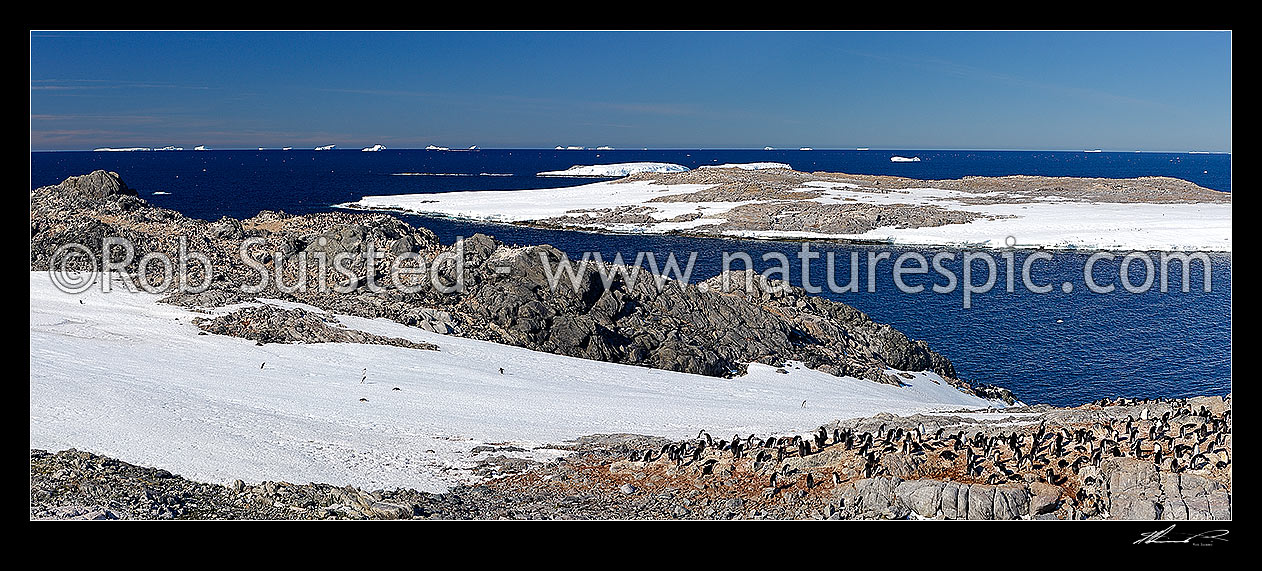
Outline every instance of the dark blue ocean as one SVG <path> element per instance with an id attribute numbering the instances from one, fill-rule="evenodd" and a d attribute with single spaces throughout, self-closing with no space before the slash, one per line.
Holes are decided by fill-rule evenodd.
<path id="1" fill-rule="evenodd" d="M 1058 285 L 1049 294 L 1026 291 L 1018 275 L 1013 293 L 1006 292 L 1004 262 L 1000 257 L 997 287 L 972 297 L 972 308 L 964 309 L 961 291 L 937 295 L 928 288 L 945 280 L 938 274 L 905 277 L 906 284 L 927 286 L 920 294 L 906 294 L 895 287 L 888 259 L 876 274 L 875 292 L 868 291 L 866 258 L 869 252 L 891 252 L 891 260 L 909 249 L 814 243 L 813 285 L 822 285 L 825 256 L 831 251 L 838 261 L 838 282 L 848 282 L 850 254 L 860 252 L 861 291 L 838 294 L 824 289 L 822 295 L 848 303 L 920 340 L 952 359 L 961 378 L 1008 387 L 1026 402 L 1073 405 L 1105 397 L 1167 397 L 1231 392 L 1231 254 L 1210 254 L 1211 292 L 1202 291 L 1201 263 L 1192 263 L 1190 292 L 1182 292 L 1179 264 L 1171 265 L 1169 292 L 1128 293 L 1122 286 L 1118 259 L 1097 263 L 1092 274 L 1098 283 L 1117 285 L 1111 294 L 1087 292 L 1082 273 L 1089 253 L 1059 253 L 1035 266 L 1033 283 Z M 673 162 L 687 166 L 764 161 L 786 162 L 798 170 L 894 175 L 930 179 L 1022 174 L 1122 178 L 1171 175 L 1223 192 L 1231 192 L 1231 156 L 1223 154 L 972 151 L 826 151 L 691 150 L 611 151 L 499 150 L 457 151 L 390 150 L 382 151 L 268 151 L 142 152 L 55 152 L 31 154 L 31 188 L 57 183 L 66 177 L 101 169 L 116 171 L 149 202 L 198 218 L 249 217 L 264 209 L 300 213 L 319 212 L 366 195 L 433 193 L 467 190 L 507 190 L 578 185 L 601 179 L 539 178 L 534 173 L 580 165 L 643 161 Z M 693 282 L 718 274 L 723 252 L 747 251 L 759 271 L 779 262 L 761 262 L 763 253 L 783 252 L 793 264 L 790 280 L 802 286 L 797 242 L 716 240 L 667 236 L 609 236 L 407 216 L 409 222 L 432 229 L 446 242 L 481 231 L 513 244 L 550 243 L 575 257 L 596 250 L 608 259 L 620 251 L 629 261 L 640 251 L 653 251 L 661 259 L 673 252 L 681 262 L 697 252 Z M 1133 285 L 1144 282 L 1144 265 L 1135 263 L 1128 277 Z M 891 163 L 892 155 L 920 156 L 920 163 Z M 1058 286 L 1067 280 L 1078 286 L 1068 294 Z M 1017 270 L 1029 252 L 1014 252 Z M 976 282 L 983 281 L 985 269 L 978 263 Z M 961 275 L 958 255 L 951 269 Z M 937 250 L 918 249 L 928 258 Z"/>

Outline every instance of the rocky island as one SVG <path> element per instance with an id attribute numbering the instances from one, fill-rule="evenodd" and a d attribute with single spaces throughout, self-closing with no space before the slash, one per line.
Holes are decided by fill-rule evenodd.
<path id="1" fill-rule="evenodd" d="M 1032 176 L 970 177 L 948 180 L 923 180 L 900 177 L 822 172 L 798 172 L 781 163 L 707 166 L 681 172 L 636 172 L 617 179 L 574 187 L 520 191 L 473 191 L 436 194 L 369 196 L 340 206 L 350 209 L 387 210 L 566 229 L 628 233 L 666 233 L 726 238 L 805 239 L 907 245 L 1117 250 L 1132 249 L 1231 251 L 1231 195 L 1167 176 L 1116 179 Z M 610 173 L 623 174 L 615 165 L 603 165 Z"/>

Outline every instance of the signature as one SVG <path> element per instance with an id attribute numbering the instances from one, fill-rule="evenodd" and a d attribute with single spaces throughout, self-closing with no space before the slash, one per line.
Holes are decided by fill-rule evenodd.
<path id="1" fill-rule="evenodd" d="M 1182 544 L 1205 545 L 1218 541 L 1227 541 L 1226 536 L 1229 531 L 1225 529 L 1211 530 L 1184 536 L 1170 535 L 1177 525 L 1172 525 L 1162 530 L 1142 534 L 1141 538 L 1135 541 L 1134 544 Z"/>

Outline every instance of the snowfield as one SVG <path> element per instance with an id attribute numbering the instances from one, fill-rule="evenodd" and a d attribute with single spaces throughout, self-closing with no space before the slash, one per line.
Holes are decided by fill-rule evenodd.
<path id="1" fill-rule="evenodd" d="M 500 454 L 546 461 L 562 453 L 547 446 L 589 434 L 622 432 L 685 438 L 704 428 L 714 434 L 807 432 L 828 421 L 890 412 L 900 414 L 959 408 L 1004 407 L 954 389 L 932 373 L 915 373 L 904 388 L 830 375 L 791 364 L 786 375 L 756 363 L 744 377 L 724 379 L 585 360 L 428 332 L 388 321 L 337 316 L 350 329 L 438 344 L 440 351 L 357 344 L 258 344 L 245 339 L 199 333 L 191 318 L 207 314 L 158 303 L 159 295 L 115 289 L 105 294 L 98 285 L 79 295 L 57 291 L 46 272 L 30 272 L 30 447 L 56 451 L 72 447 L 210 482 L 281 480 L 377 488 L 408 487 L 434 492 L 477 479 L 471 470 L 479 458 Z M 528 452 L 471 452 L 476 445 L 518 445 Z"/>

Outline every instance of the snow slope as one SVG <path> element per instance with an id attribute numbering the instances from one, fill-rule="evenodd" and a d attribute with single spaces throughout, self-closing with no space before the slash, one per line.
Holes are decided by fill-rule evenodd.
<path id="1" fill-rule="evenodd" d="M 959 392 L 931 373 L 918 373 L 901 388 L 794 367 L 786 375 L 756 363 L 743 378 L 724 379 L 572 358 L 469 339 L 439 335 L 387 321 L 338 316 L 348 328 L 438 344 L 440 351 L 360 344 L 257 344 L 241 338 L 199 334 L 190 319 L 202 314 L 156 302 L 160 296 L 117 289 L 105 294 L 97 286 L 77 296 L 57 291 L 44 271 L 30 273 L 30 447 L 52 450 L 77 448 L 144 465 L 161 467 L 190 478 L 212 482 L 277 480 L 356 485 L 370 489 L 401 486 L 436 492 L 475 479 L 470 470 L 478 458 L 490 454 L 548 459 L 561 454 L 546 445 L 589 434 L 623 432 L 685 438 L 704 428 L 715 434 L 805 432 L 831 420 L 867 416 L 883 411 L 904 414 L 927 410 L 1004 406 Z M 508 443 L 527 449 L 526 453 L 470 453 L 476 445 Z"/>

